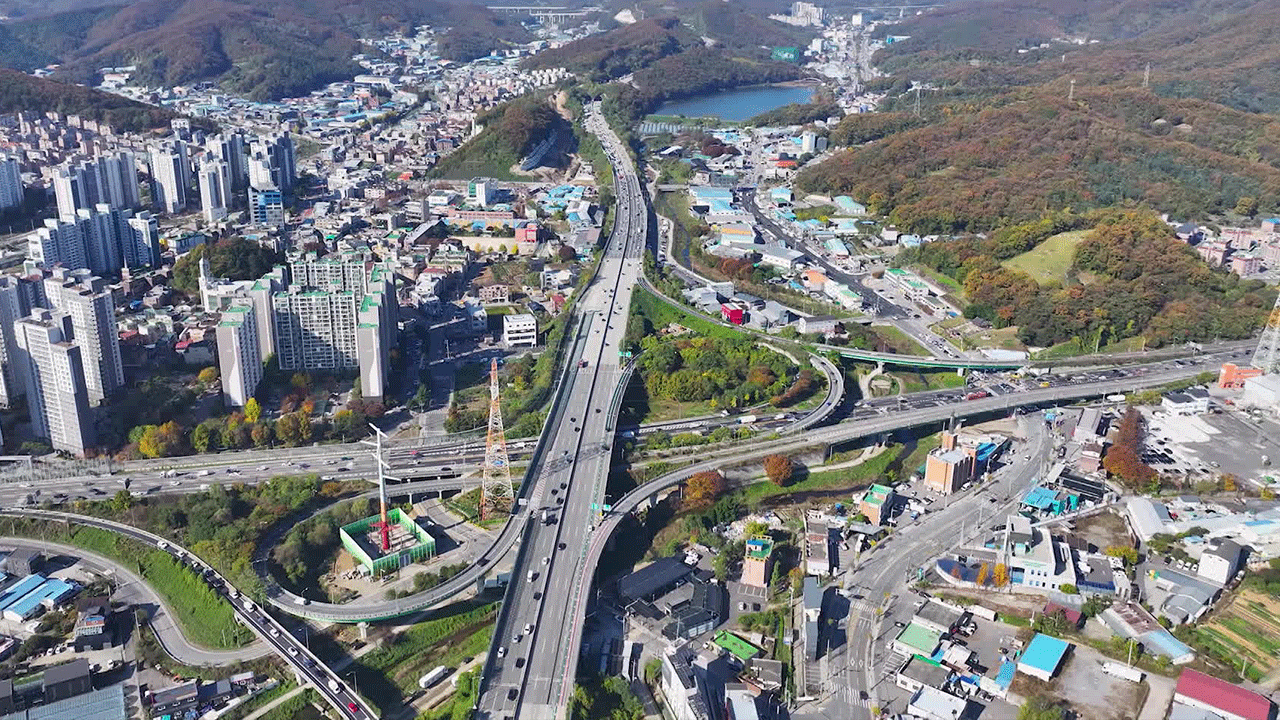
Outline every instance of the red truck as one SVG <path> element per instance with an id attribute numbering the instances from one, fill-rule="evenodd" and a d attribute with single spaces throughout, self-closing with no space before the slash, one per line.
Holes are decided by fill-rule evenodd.
<path id="1" fill-rule="evenodd" d="M 585 368 L 589 365 L 587 360 L 581 360 L 578 364 L 579 369 L 580 368 Z"/>
<path id="2" fill-rule="evenodd" d="M 966 400 L 975 400 L 985 398 L 990 396 L 989 392 L 983 390 L 980 390 L 969 393 L 965 397 Z"/>

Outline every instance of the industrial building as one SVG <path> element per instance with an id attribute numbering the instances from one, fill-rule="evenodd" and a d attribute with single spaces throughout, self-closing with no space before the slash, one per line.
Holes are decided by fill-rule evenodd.
<path id="1" fill-rule="evenodd" d="M 1017 670 L 1047 682 L 1056 674 L 1071 645 L 1065 641 L 1058 638 L 1041 633 L 1037 633 L 1018 658 Z"/>
<path id="2" fill-rule="evenodd" d="M 676 557 L 663 557 L 619 579 L 617 584 L 618 594 L 625 605 L 638 601 L 651 601 L 675 587 L 687 581 L 694 568 Z"/>
<path id="3" fill-rule="evenodd" d="M 1276 707 L 1269 698 L 1233 684 L 1194 670 L 1187 669 L 1180 674 L 1175 690 L 1170 718 L 1197 718 L 1214 717 L 1226 720 L 1276 720 Z M 1186 712 L 1199 710 L 1204 712 L 1197 714 Z"/>

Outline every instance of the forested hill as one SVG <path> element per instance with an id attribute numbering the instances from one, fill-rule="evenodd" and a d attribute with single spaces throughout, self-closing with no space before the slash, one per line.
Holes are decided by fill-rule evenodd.
<path id="1" fill-rule="evenodd" d="M 34 77 L 17 71 L 0 68 L 0 115 L 24 110 L 53 111 L 75 114 L 107 123 L 117 131 L 139 131 L 166 125 L 175 115 L 169 110 L 140 103 L 112 94 L 81 86 Z"/>
<path id="2" fill-rule="evenodd" d="M 1075 340 L 1084 348 L 1102 347 L 1130 338 L 1144 336 L 1148 347 L 1191 341 L 1248 338 L 1261 326 L 1275 300 L 1276 290 L 1257 280 L 1242 280 L 1234 274 L 1207 266 L 1188 245 L 1174 237 L 1168 225 L 1148 211 L 1105 210 L 1083 215 L 1063 212 L 997 232 L 991 238 L 929 243 L 903 252 L 898 259 L 904 264 L 921 263 L 958 280 L 963 286 L 968 304 L 966 316 L 986 318 L 1000 327 L 1017 326 L 1020 339 L 1030 346 L 1049 346 Z M 1060 231 L 1091 229 L 1075 247 L 1067 281 L 1042 286 L 1025 274 L 1000 262 L 1035 247 Z"/>
<path id="3" fill-rule="evenodd" d="M 484 176 L 505 178 L 511 175 L 510 168 L 518 163 L 555 128 L 567 135 L 571 132 L 567 122 L 546 102 L 530 96 L 525 96 L 495 107 L 477 118 L 477 123 L 485 127 L 481 132 L 452 153 L 442 159 L 431 171 L 432 177 L 465 178 Z"/>
<path id="4" fill-rule="evenodd" d="M 1280 44 L 1274 41 L 1280 31 L 1280 0 L 1187 0 L 1173 3 L 1157 0 L 961 0 L 880 30 L 884 33 L 909 36 L 909 40 L 889 45 L 876 55 L 876 65 L 897 78 L 901 90 L 910 78 L 977 92 L 1006 89 L 1010 84 L 1040 84 L 1073 76 L 1079 86 L 1141 84 L 1147 64 L 1151 64 L 1150 88 L 1167 97 L 1199 97 L 1248 111 L 1280 112 Z"/>
<path id="5" fill-rule="evenodd" d="M 90 81 L 98 67 L 136 64 L 142 81 L 170 86 L 198 80 L 221 79 L 230 89 L 259 100 L 302 94 L 330 81 L 351 77 L 360 70 L 349 58 L 359 50 L 359 36 L 409 28 L 424 23 L 452 28 L 441 43 L 442 51 L 454 59 L 469 59 L 503 46 L 506 40 L 527 40 L 528 34 L 515 19 L 497 16 L 481 5 L 456 0 L 278 0 L 266 4 L 245 0 L 135 0 L 119 9 L 81 12 L 17 22 L 4 26 L 0 41 L 9 51 L 0 51 L 0 63 L 26 70 L 34 58 L 42 64 L 52 58 L 64 63 L 60 72 L 80 81 Z"/>
<path id="6" fill-rule="evenodd" d="M 1280 123 L 1269 116 L 1244 113 L 1205 101 L 1163 99 L 1144 89 L 1077 88 L 1074 100 L 1068 100 L 1062 87 L 1024 88 L 971 107 L 954 109 L 920 128 L 910 116 L 890 114 L 868 116 L 879 124 L 850 119 L 832 132 L 845 140 L 880 140 L 848 150 L 799 174 L 797 184 L 807 192 L 850 194 L 906 230 L 930 233 L 983 231 L 1066 207 L 1083 209 L 1136 200 L 1181 218 L 1198 218 L 1234 208 L 1242 197 L 1254 197 L 1264 213 L 1280 209 Z"/>

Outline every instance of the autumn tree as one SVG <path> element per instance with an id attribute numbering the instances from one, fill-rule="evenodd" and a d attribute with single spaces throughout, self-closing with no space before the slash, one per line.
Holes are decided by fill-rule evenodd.
<path id="1" fill-rule="evenodd" d="M 1009 583 L 1009 576 L 1008 569 L 1005 564 L 1000 563 L 995 566 L 992 576 L 993 583 L 998 587 L 1003 587 Z"/>
<path id="2" fill-rule="evenodd" d="M 980 567 L 977 575 L 976 584 L 980 586 L 985 585 L 990 576 L 991 569 L 989 563 L 983 562 Z"/>
<path id="3" fill-rule="evenodd" d="M 257 399 L 251 397 L 246 403 L 244 407 L 244 416 L 247 422 L 252 423 L 257 423 L 261 415 L 262 408 Z"/>
<path id="4" fill-rule="evenodd" d="M 1136 565 L 1138 561 L 1138 554 L 1137 550 L 1129 546 L 1117 545 L 1112 545 L 1105 548 L 1104 554 L 1122 559 L 1127 565 Z"/>
<path id="5" fill-rule="evenodd" d="M 138 450 L 144 457 L 153 458 L 167 457 L 178 454 L 182 451 L 185 439 L 183 428 L 174 421 L 170 421 L 158 426 L 145 426 L 138 441 Z"/>
<path id="6" fill-rule="evenodd" d="M 210 366 L 202 369 L 198 374 L 197 379 L 203 384 L 208 385 L 219 379 L 219 374 L 217 368 Z"/>
<path id="7" fill-rule="evenodd" d="M 784 487 L 793 479 L 794 467 L 792 460 L 787 456 L 776 454 L 772 454 L 765 457 L 763 463 L 764 470 L 769 480 L 779 487 Z"/>
<path id="8" fill-rule="evenodd" d="M 702 510 L 710 506 L 715 500 L 726 488 L 726 482 L 724 476 L 718 471 L 705 471 L 694 474 L 686 483 L 684 494 L 684 509 L 689 510 Z"/>
<path id="9" fill-rule="evenodd" d="M 1142 420 L 1140 412 L 1131 407 L 1127 411 L 1118 427 L 1115 441 L 1104 458 L 1103 465 L 1107 472 L 1133 487 L 1148 485 L 1159 476 L 1155 470 L 1141 460 L 1142 434 Z"/>

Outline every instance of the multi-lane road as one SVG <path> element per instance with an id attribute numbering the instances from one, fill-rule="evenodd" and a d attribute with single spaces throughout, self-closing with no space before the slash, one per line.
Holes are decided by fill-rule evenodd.
<path id="1" fill-rule="evenodd" d="M 306 644 L 227 581 L 184 548 L 153 534 L 124 524 L 92 517 L 54 511 L 11 509 L 0 511 L 0 515 L 68 521 L 121 534 L 147 546 L 164 551 L 201 573 L 212 589 L 230 603 L 241 622 L 251 629 L 278 655 L 291 666 L 300 681 L 308 683 L 347 720 L 363 720 L 378 716 L 373 708 L 340 677 L 327 668 L 309 649 Z"/>
<path id="2" fill-rule="evenodd" d="M 577 365 L 563 403 L 569 420 L 551 428 L 546 464 L 534 479 L 523 540 L 496 629 L 478 701 L 478 718 L 548 720 L 558 717 L 572 690 L 578 652 L 575 638 L 564 631 L 581 623 L 586 598 L 579 591 L 590 531 L 601 515 L 613 441 L 607 414 L 615 411 L 614 401 L 624 374 L 619 351 L 625 334 L 631 291 L 642 274 L 642 257 L 648 225 L 648 211 L 638 178 L 625 148 L 593 107 L 586 120 L 587 128 L 599 137 L 613 165 L 616 202 L 614 221 L 601 264 L 580 305 L 589 339 L 569 361 Z"/>

